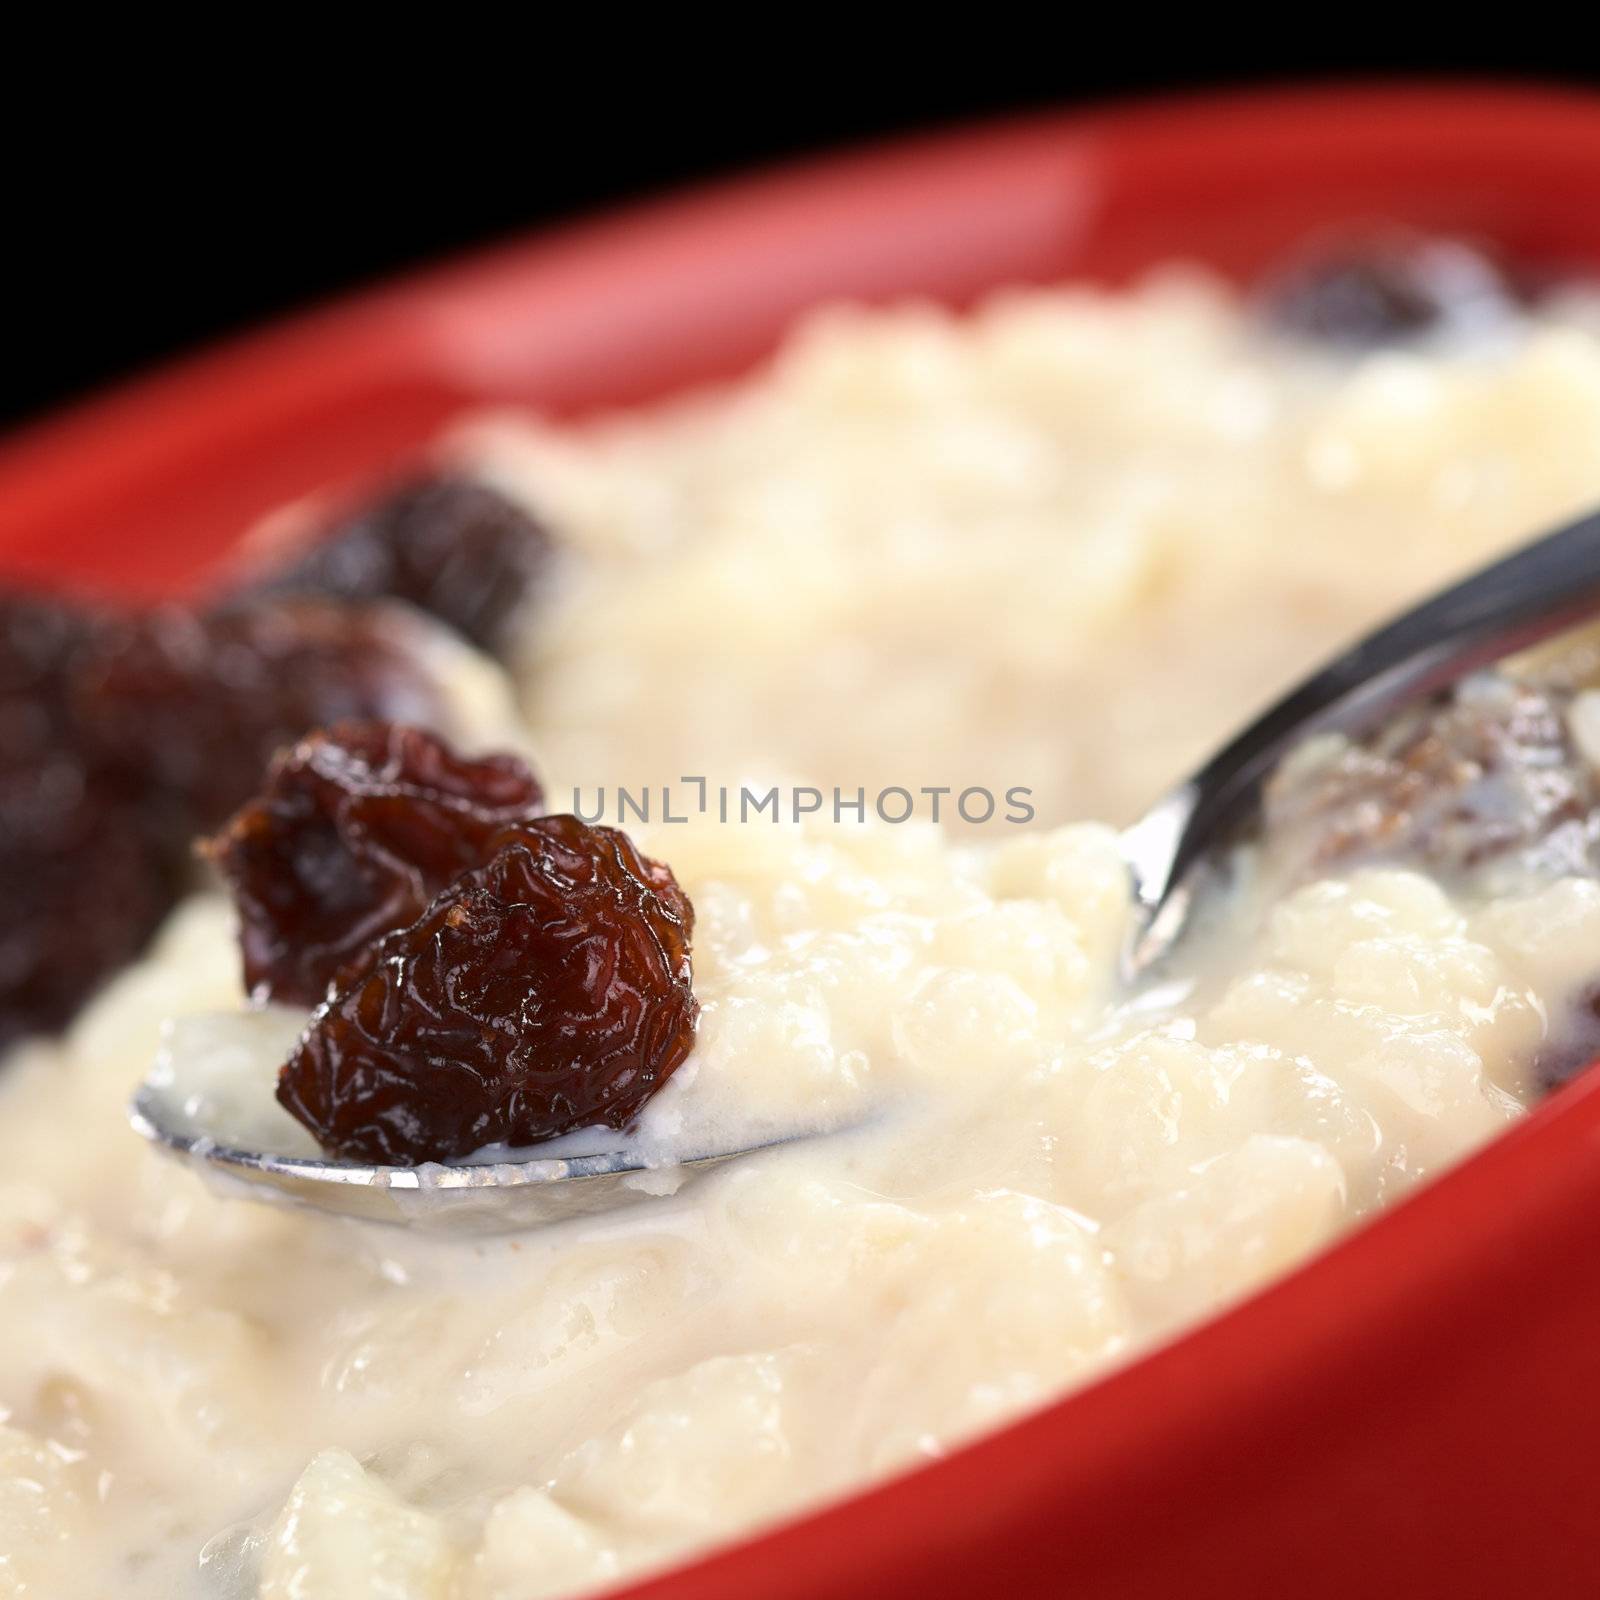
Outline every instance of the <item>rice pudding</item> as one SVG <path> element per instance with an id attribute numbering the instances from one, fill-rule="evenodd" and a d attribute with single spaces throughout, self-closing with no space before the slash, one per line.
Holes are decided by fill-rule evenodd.
<path id="1" fill-rule="evenodd" d="M 1129 891 L 1112 832 L 1268 695 L 1385 611 L 1600 496 L 1600 349 L 1583 300 L 1432 346 L 1338 356 L 1271 333 L 1224 288 L 1176 271 L 1129 293 L 1012 292 L 965 320 L 921 308 L 827 313 L 800 330 L 768 371 L 728 392 L 564 432 L 523 419 L 471 419 L 440 444 L 441 460 L 527 502 L 559 537 L 558 571 L 513 651 L 528 745 L 556 807 L 701 779 L 708 793 L 783 785 L 915 795 L 918 813 L 630 819 L 630 830 L 693 899 L 697 1042 L 638 1127 L 664 1161 L 694 1138 L 747 1142 L 800 1126 L 822 1130 L 607 1218 L 522 1237 L 462 1243 L 228 1200 L 127 1132 L 125 1097 L 163 1048 L 228 1084 L 269 1083 L 303 1016 L 244 1009 L 232 908 L 216 890 L 197 891 L 61 1038 L 18 1045 L 0 1073 L 8 1158 L 0 1192 L 0 1594 L 509 1600 L 581 1592 L 684 1556 L 923 1460 L 1094 1377 L 1305 1259 L 1346 1227 L 1503 1129 L 1537 1093 L 1536 1065 L 1600 935 L 1600 884 L 1581 861 L 1488 884 L 1421 860 L 1330 859 L 1208 929 L 1180 999 L 1154 1006 L 1116 986 Z M 1027 790 L 1033 821 L 929 819 L 924 789 Z M 482 661 L 458 658 L 478 700 L 501 704 Z"/>

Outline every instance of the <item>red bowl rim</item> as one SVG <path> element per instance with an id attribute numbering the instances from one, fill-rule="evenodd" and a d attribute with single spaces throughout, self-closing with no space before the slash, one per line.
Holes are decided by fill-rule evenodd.
<path id="1" fill-rule="evenodd" d="M 880 266 L 881 250 L 852 248 L 849 221 L 881 237 L 888 219 L 917 235 L 927 293 L 965 304 L 999 281 L 1038 279 L 1040 244 L 1095 225 L 1063 202 L 1067 162 L 1116 158 L 1119 183 L 1156 198 L 1152 213 L 1199 214 L 1218 197 L 1214 173 L 1244 171 L 1281 186 L 1282 173 L 1314 167 L 1332 190 L 1396 163 L 1431 172 L 1454 144 L 1472 143 L 1506 170 L 1538 170 L 1553 210 L 1564 173 L 1588 170 L 1596 100 L 1578 91 L 1486 84 L 1419 87 L 1360 83 L 1177 98 L 1107 109 L 1038 115 L 911 139 L 718 184 L 508 243 L 361 292 L 194 355 L 0 438 L 0 560 L 9 576 L 56 582 L 86 553 L 94 529 L 123 523 L 128 553 L 116 576 L 129 593 L 155 596 L 202 578 L 220 526 L 232 533 L 309 487 L 274 469 L 271 450 L 250 452 L 251 483 L 216 483 L 210 470 L 218 451 L 317 425 L 344 434 L 337 453 L 372 474 L 410 456 L 450 412 L 497 397 L 569 414 L 647 398 L 679 385 L 683 370 L 710 379 L 745 369 L 771 344 L 770 329 L 824 296 L 880 299 L 905 292 L 898 272 Z M 604 306 L 644 334 L 647 359 L 592 368 L 586 362 Z M 155 529 L 140 518 L 149 482 L 187 472 L 193 509 Z M 981 269 L 943 255 L 940 229 L 984 235 Z M 1096 263 L 1092 277 L 1126 278 L 1151 258 L 1136 241 L 1132 256 Z M 745 302 L 735 319 L 724 314 L 723 291 Z M 736 319 L 761 333 L 728 333 Z"/>

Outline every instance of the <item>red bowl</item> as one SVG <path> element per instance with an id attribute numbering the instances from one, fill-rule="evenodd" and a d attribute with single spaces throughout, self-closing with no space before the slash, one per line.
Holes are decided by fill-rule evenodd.
<path id="1" fill-rule="evenodd" d="M 924 294 L 959 303 L 1002 281 L 1124 277 L 1161 258 L 1184 255 L 1244 276 L 1312 230 L 1374 216 L 1489 237 L 1519 256 L 1600 264 L 1600 99 L 1552 92 L 1474 87 L 1295 91 L 1045 119 L 935 138 L 723 187 L 505 248 L 283 325 L 95 401 L 0 445 L 0 575 L 147 597 L 198 584 L 254 516 L 291 497 L 382 471 L 464 405 L 521 400 L 564 413 L 628 402 L 737 371 L 769 349 L 793 314 L 821 297 Z M 1274 1287 L 1142 1361 L 951 1458 L 631 1591 L 650 1600 L 895 1600 L 970 1593 L 1038 1597 L 1406 1595 L 1600 1594 L 1600 1546 L 1591 1514 L 1600 1472 L 1600 1076 L 1588 1074 L 1482 1153 Z"/>

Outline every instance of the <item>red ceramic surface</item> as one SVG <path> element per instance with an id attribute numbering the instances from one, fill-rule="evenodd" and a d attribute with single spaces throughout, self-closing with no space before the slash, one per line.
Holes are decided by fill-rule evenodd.
<path id="1" fill-rule="evenodd" d="M 1600 99 L 1523 90 L 1380 88 L 1199 100 L 954 134 L 708 191 L 499 250 L 281 326 L 94 402 L 0 445 L 0 575 L 149 596 L 195 584 L 253 516 L 290 497 L 382 471 L 463 405 L 511 399 L 566 412 L 640 399 L 738 370 L 767 350 L 793 313 L 824 296 L 920 293 L 960 303 L 999 281 L 1124 277 L 1156 259 L 1184 254 L 1244 275 L 1310 230 L 1376 215 L 1493 237 L 1519 255 L 1600 264 Z M 636 1590 L 642 1600 L 916 1600 L 955 1595 L 1112 1597 L 1595 1596 L 1600 1580 L 1600 1074 L 1588 1075 L 1482 1154 L 1269 1291 L 1157 1354 L 948 1460 Z"/>

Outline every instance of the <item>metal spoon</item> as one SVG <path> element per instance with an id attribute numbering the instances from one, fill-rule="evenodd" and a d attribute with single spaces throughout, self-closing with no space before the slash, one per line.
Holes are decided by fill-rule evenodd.
<path id="1" fill-rule="evenodd" d="M 1596 511 L 1516 551 L 1405 612 L 1339 655 L 1251 722 L 1185 781 L 1165 795 L 1121 835 L 1120 848 L 1132 874 L 1138 915 L 1121 963 L 1124 981 L 1135 982 L 1170 950 L 1184 929 L 1205 882 L 1206 869 L 1257 820 L 1264 782 L 1296 745 L 1319 733 L 1369 734 L 1403 706 L 1449 686 L 1473 671 L 1565 632 L 1600 613 L 1600 513 Z"/>
<path id="2" fill-rule="evenodd" d="M 603 1212 L 674 1190 L 704 1170 L 752 1151 L 738 1150 L 685 1160 L 670 1168 L 652 1168 L 636 1154 L 623 1151 L 489 1163 L 388 1166 L 276 1154 L 227 1146 L 189 1124 L 181 1106 L 158 1086 L 146 1081 L 136 1092 L 128 1110 L 133 1129 L 159 1148 L 203 1167 L 207 1176 L 234 1197 L 279 1202 L 427 1231 L 484 1235 L 518 1231 Z"/>
<path id="3" fill-rule="evenodd" d="M 1209 863 L 1243 836 L 1258 814 L 1262 785 L 1290 749 L 1308 736 L 1327 731 L 1366 733 L 1406 702 L 1448 686 L 1471 671 L 1563 632 L 1600 611 L 1600 512 L 1576 521 L 1451 587 L 1361 640 L 1266 711 L 1120 836 L 1138 904 L 1134 931 L 1123 957 L 1123 977 L 1132 984 L 1170 949 L 1186 925 Z M 493 1163 L 397 1167 L 284 1156 L 229 1147 L 193 1128 L 171 1096 L 147 1080 L 129 1108 L 133 1127 L 154 1144 L 196 1163 L 241 1194 L 417 1228 L 483 1234 L 518 1230 L 610 1210 L 674 1186 L 750 1150 L 716 1152 L 661 1171 L 626 1151 Z"/>

